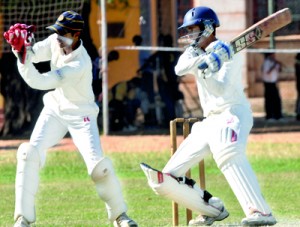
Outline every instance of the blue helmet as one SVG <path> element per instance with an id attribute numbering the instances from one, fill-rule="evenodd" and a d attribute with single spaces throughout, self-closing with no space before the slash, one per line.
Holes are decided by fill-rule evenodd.
<path id="1" fill-rule="evenodd" d="M 183 20 L 183 24 L 177 29 L 181 29 L 186 27 L 195 25 L 199 25 L 203 24 L 204 21 L 212 21 L 210 22 L 216 26 L 214 27 L 219 27 L 220 25 L 219 19 L 218 18 L 216 14 L 211 8 L 200 6 L 201 7 L 196 7 L 189 10 L 185 15 Z"/>

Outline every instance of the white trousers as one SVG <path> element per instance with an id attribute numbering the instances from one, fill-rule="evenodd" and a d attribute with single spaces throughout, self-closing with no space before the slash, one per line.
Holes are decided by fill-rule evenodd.
<path id="1" fill-rule="evenodd" d="M 182 142 L 175 153 L 163 169 L 163 173 L 169 173 L 177 177 L 184 176 L 189 169 L 197 164 L 208 155 L 212 154 L 218 166 L 224 175 L 236 196 L 246 216 L 250 215 L 256 210 L 265 214 L 271 213 L 271 210 L 265 201 L 261 193 L 259 185 L 255 175 L 246 157 L 246 152 L 247 139 L 253 124 L 252 112 L 247 108 L 243 106 L 234 106 L 224 112 L 210 116 L 201 122 L 198 122 L 193 125 L 190 135 Z"/>
<path id="2" fill-rule="evenodd" d="M 166 165 L 162 172 L 170 173 L 177 177 L 184 176 L 187 171 L 192 167 L 196 165 L 207 156 L 213 154 L 214 158 L 219 158 L 228 150 L 235 150 L 238 152 L 245 153 L 248 137 L 253 124 L 252 113 L 243 106 L 236 106 L 219 114 L 216 114 L 208 117 L 202 121 L 194 123 L 192 127 L 191 132 L 187 138 L 182 142 L 175 153 Z M 234 138 L 232 136 L 236 136 L 236 141 L 231 142 Z M 232 134 L 234 130 L 235 135 Z"/>
<path id="3" fill-rule="evenodd" d="M 103 156 L 97 123 L 97 115 L 76 116 L 66 115 L 60 115 L 52 110 L 48 108 L 44 107 L 37 121 L 34 129 L 31 136 L 30 140 L 30 144 L 36 148 L 39 152 L 40 157 L 41 161 L 41 166 L 43 166 L 45 162 L 46 158 L 46 153 L 47 149 L 59 143 L 64 136 L 69 132 L 75 145 L 78 149 L 82 156 L 88 169 L 88 173 L 90 174 L 96 165 Z"/>
<path id="4" fill-rule="evenodd" d="M 47 149 L 55 145 L 69 132 L 76 146 L 84 159 L 89 174 L 95 183 L 97 192 L 99 196 L 105 203 L 110 221 L 114 221 L 120 214 L 127 211 L 127 207 L 123 198 L 120 184 L 114 172 L 113 166 L 111 162 L 108 158 L 104 158 L 101 146 L 97 123 L 97 117 L 96 113 L 91 115 L 79 116 L 61 115 L 54 111 L 45 107 L 42 111 L 38 119 L 30 139 L 30 145 L 24 144 L 18 151 L 18 161 L 16 183 L 15 221 L 19 216 L 23 216 L 31 223 L 35 221 L 34 199 L 38 188 L 39 181 L 38 170 L 44 166 L 46 158 L 46 153 Z"/>

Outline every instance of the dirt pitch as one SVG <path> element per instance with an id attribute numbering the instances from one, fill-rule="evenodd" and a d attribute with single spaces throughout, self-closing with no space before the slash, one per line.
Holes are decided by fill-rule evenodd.
<path id="1" fill-rule="evenodd" d="M 253 110 L 254 124 L 252 131 L 249 138 L 249 142 L 260 142 L 293 143 L 300 143 L 300 121 L 296 121 L 293 113 L 295 108 L 294 106 L 296 97 L 288 92 L 291 92 L 290 86 L 283 86 L 281 90 L 283 101 L 283 108 L 286 116 L 283 121 L 271 122 L 266 122 L 263 117 L 264 113 L 263 107 L 264 105 L 264 98 L 253 98 L 249 99 Z M 168 129 L 161 130 L 147 131 L 140 130 L 131 134 L 117 133 L 115 135 L 105 136 L 101 136 L 102 145 L 104 152 L 156 152 L 170 150 L 170 138 Z M 24 139 L 0 138 L 0 152 L 11 151 L 16 150 L 21 143 L 28 140 L 29 134 Z M 57 145 L 50 150 L 61 150 L 70 151 L 77 150 L 70 138 L 65 138 Z M 182 136 L 178 136 L 178 144 L 183 140 Z"/>
<path id="2" fill-rule="evenodd" d="M 104 152 L 158 152 L 163 151 L 170 150 L 170 136 L 166 134 L 164 135 L 141 135 L 123 135 L 101 136 L 101 141 Z M 293 143 L 300 143 L 300 131 L 290 131 L 288 132 L 271 132 L 251 133 L 249 138 L 249 142 L 260 142 Z M 22 142 L 29 141 L 26 139 L 11 139 L 7 140 L 0 140 L 0 152 L 11 151 L 15 151 Z M 70 138 L 64 138 L 59 144 L 49 150 L 53 151 L 72 151 L 77 150 Z M 178 136 L 177 140 L 179 144 L 183 139 L 182 136 Z"/>

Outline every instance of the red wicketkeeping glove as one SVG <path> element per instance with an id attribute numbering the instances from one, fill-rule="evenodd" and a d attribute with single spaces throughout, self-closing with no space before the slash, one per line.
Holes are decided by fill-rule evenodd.
<path id="1" fill-rule="evenodd" d="M 36 31 L 36 27 L 33 25 L 27 26 L 29 25 L 23 24 L 18 23 L 12 26 L 11 26 L 9 30 L 5 32 L 4 33 L 4 37 L 6 40 L 18 54 L 20 57 L 21 64 L 25 62 L 26 52 L 26 47 L 27 47 L 31 46 L 34 39 L 34 34 L 32 33 Z"/>

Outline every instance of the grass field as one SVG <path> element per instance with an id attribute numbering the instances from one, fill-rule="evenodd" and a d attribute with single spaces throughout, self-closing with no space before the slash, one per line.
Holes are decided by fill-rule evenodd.
<path id="1" fill-rule="evenodd" d="M 87 175 L 85 166 L 78 152 L 62 152 L 49 152 L 45 168 L 41 172 L 40 186 L 36 202 L 37 221 L 35 226 L 111 226 L 107 219 L 104 204 L 97 196 L 92 182 Z M 259 180 L 264 196 L 272 208 L 280 226 L 300 226 L 299 210 L 300 206 L 300 156 L 299 143 L 250 143 L 248 147 L 250 160 Z M 138 153 L 133 152 L 129 153 L 106 153 L 113 160 L 114 166 L 123 188 L 125 198 L 129 207 L 128 214 L 139 223 L 139 226 L 149 227 L 156 226 L 172 226 L 171 202 L 155 195 L 148 185 L 145 177 L 139 166 L 140 162 L 145 162 L 160 170 L 169 158 L 169 151 Z M 14 201 L 15 151 L 0 152 L 0 226 L 12 226 L 13 222 Z M 206 166 L 206 187 L 214 195 L 222 198 L 230 214 L 229 218 L 218 224 L 229 226 L 237 226 L 244 215 L 237 201 L 227 183 L 211 158 L 207 158 L 205 162 Z M 180 208 L 180 224 L 185 226 L 185 209 Z M 192 169 L 192 177 L 197 178 L 197 169 Z"/>

